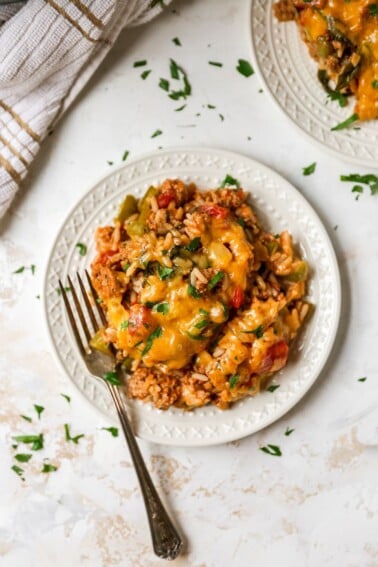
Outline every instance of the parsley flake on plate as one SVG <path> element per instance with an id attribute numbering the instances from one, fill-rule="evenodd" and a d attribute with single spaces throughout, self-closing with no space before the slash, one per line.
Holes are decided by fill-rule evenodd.
<path id="1" fill-rule="evenodd" d="M 250 77 L 254 74 L 254 70 L 250 63 L 246 60 L 242 59 L 239 59 L 236 68 L 239 73 L 246 77 Z"/>
<path id="2" fill-rule="evenodd" d="M 229 187 L 234 187 L 239 188 L 240 186 L 240 184 L 239 180 L 238 180 L 229 174 L 227 174 L 221 183 L 220 187 L 222 188 Z"/>
<path id="3" fill-rule="evenodd" d="M 119 386 L 121 385 L 121 382 L 116 372 L 114 371 L 109 371 L 111 372 L 106 372 L 103 376 L 104 380 L 105 380 L 114 385 Z"/>
<path id="4" fill-rule="evenodd" d="M 331 128 L 331 131 L 337 131 L 342 130 L 349 127 L 350 125 L 359 120 L 359 118 L 358 114 L 355 113 L 345 120 Z"/>
<path id="5" fill-rule="evenodd" d="M 304 176 L 308 176 L 314 173 L 315 172 L 317 163 L 315 162 L 313 162 L 313 163 L 306 167 L 303 167 L 302 171 Z"/>
<path id="6" fill-rule="evenodd" d="M 267 389 L 270 393 L 272 393 L 279 388 L 280 388 L 280 385 L 278 384 L 274 384 L 270 385 Z"/>
<path id="7" fill-rule="evenodd" d="M 261 451 L 272 456 L 282 456 L 282 453 L 280 447 L 276 445 L 270 444 L 266 445 L 268 446 L 260 447 L 260 449 Z"/>
<path id="8" fill-rule="evenodd" d="M 81 256 L 85 256 L 87 252 L 87 246 L 84 244 L 80 242 L 79 242 L 75 245 L 79 252 L 79 253 Z"/>

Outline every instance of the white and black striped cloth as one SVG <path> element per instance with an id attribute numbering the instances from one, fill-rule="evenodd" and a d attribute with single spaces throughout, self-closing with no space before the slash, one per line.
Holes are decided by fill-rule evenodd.
<path id="1" fill-rule="evenodd" d="M 53 125 L 61 117 L 111 48 L 122 29 L 127 26 L 134 26 L 145 22 L 157 15 L 170 0 L 51 0 L 28 0 L 27 4 L 23 2 L 0 7 L 0 217 L 4 215 L 28 170 L 30 164 L 39 150 L 41 143 Z"/>

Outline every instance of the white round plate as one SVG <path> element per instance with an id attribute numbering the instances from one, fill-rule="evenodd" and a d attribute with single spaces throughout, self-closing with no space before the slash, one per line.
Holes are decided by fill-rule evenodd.
<path id="1" fill-rule="evenodd" d="M 348 161 L 376 168 L 378 161 L 378 120 L 360 123 L 356 126 L 334 132 L 330 129 L 350 116 L 354 113 L 354 97 L 350 97 L 346 107 L 341 108 L 337 101 L 327 101 L 327 96 L 317 77 L 317 65 L 310 57 L 306 45 L 302 42 L 295 22 L 279 22 L 274 16 L 272 8 L 273 0 L 251 0 L 251 33 L 252 55 L 255 68 L 264 85 L 264 89 L 287 117 L 299 128 L 325 149 Z"/>
<path id="2" fill-rule="evenodd" d="M 340 285 L 338 267 L 329 238 L 317 215 L 297 190 L 281 177 L 263 165 L 243 156 L 216 149 L 192 149 L 164 150 L 146 155 L 122 165 L 97 182 L 72 210 L 60 230 L 52 247 L 45 278 L 44 301 L 48 330 L 55 353 L 63 369 L 88 400 L 108 417 L 115 418 L 115 413 L 105 385 L 88 374 L 77 349 L 65 313 L 62 298 L 57 294 L 58 278 L 65 282 L 67 276 L 88 267 L 95 254 L 94 235 L 96 227 L 111 223 L 119 205 L 127 193 L 141 197 L 149 186 L 161 183 L 166 178 L 180 178 L 186 182 L 194 182 L 202 189 L 217 187 L 228 173 L 239 179 L 244 189 L 250 192 L 252 204 L 265 227 L 275 232 L 289 229 L 313 272 L 309 288 L 309 300 L 316 305 L 313 317 L 303 332 L 286 368 L 277 375 L 275 381 L 281 385 L 274 393 L 264 392 L 257 396 L 240 401 L 227 411 L 222 411 L 213 406 L 185 412 L 175 408 L 164 411 L 158 410 L 151 405 L 138 401 L 128 401 L 138 436 L 155 442 L 177 445 L 213 445 L 237 439 L 257 431 L 276 420 L 296 404 L 317 378 L 328 357 L 336 334 L 340 311 Z M 78 241 L 88 245 L 87 255 L 82 257 L 75 246 Z"/>

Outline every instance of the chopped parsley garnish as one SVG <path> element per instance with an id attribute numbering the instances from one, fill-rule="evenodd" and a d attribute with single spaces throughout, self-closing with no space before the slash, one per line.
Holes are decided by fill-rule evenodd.
<path id="1" fill-rule="evenodd" d="M 172 39 L 172 41 L 176 46 L 180 46 L 182 45 L 179 38 L 177 37 L 176 37 Z"/>
<path id="2" fill-rule="evenodd" d="M 182 111 L 186 106 L 186 104 L 183 105 L 175 109 L 176 112 Z"/>
<path id="3" fill-rule="evenodd" d="M 124 320 L 126 321 L 122 321 L 119 328 L 121 329 L 119 330 L 126 330 L 128 328 L 129 324 L 129 320 Z"/>
<path id="4" fill-rule="evenodd" d="M 216 109 L 216 106 L 211 104 L 207 104 L 207 108 L 210 109 Z"/>
<path id="5" fill-rule="evenodd" d="M 28 454 L 21 453 L 17 454 L 13 457 L 19 462 L 23 462 L 22 463 L 28 462 L 32 457 L 32 454 Z"/>
<path id="6" fill-rule="evenodd" d="M 13 465 L 11 468 L 14 472 L 24 480 L 22 477 L 24 470 L 20 467 L 17 465 Z"/>
<path id="7" fill-rule="evenodd" d="M 214 288 L 224 277 L 224 272 L 220 271 L 218 273 L 213 276 L 210 280 L 208 284 L 208 287 L 210 290 Z"/>
<path id="8" fill-rule="evenodd" d="M 25 420 L 29 422 L 32 422 L 32 418 L 28 416 L 24 415 L 19 416 L 21 417 Z"/>
<path id="9" fill-rule="evenodd" d="M 169 92 L 169 97 L 173 100 L 178 100 L 182 98 L 186 99 L 191 94 L 192 90 L 190 82 L 189 82 L 187 74 L 183 68 L 179 65 L 172 59 L 170 59 L 170 75 L 173 80 L 182 80 L 183 83 L 181 88 L 177 90 L 173 90 Z"/>
<path id="10" fill-rule="evenodd" d="M 85 256 L 87 252 L 87 246 L 84 244 L 80 242 L 79 242 L 75 245 L 77 249 L 78 248 L 79 253 L 81 256 Z"/>
<path id="11" fill-rule="evenodd" d="M 159 129 L 157 129 L 151 136 L 151 138 L 154 138 L 158 136 L 162 135 L 163 132 Z"/>
<path id="12" fill-rule="evenodd" d="M 126 149 L 122 157 L 122 161 L 126 161 L 127 157 L 128 157 L 130 152 L 127 150 Z"/>
<path id="13" fill-rule="evenodd" d="M 361 174 L 352 174 L 348 175 L 341 175 L 339 180 L 346 182 L 352 182 L 364 184 L 368 185 L 370 189 L 372 195 L 378 193 L 378 176 L 373 174 L 359 175 Z"/>
<path id="14" fill-rule="evenodd" d="M 118 437 L 119 432 L 117 427 L 102 427 L 101 429 L 109 432 L 114 437 Z"/>
<path id="15" fill-rule="evenodd" d="M 113 161 L 107 160 L 108 165 L 112 166 L 114 163 Z"/>
<path id="16" fill-rule="evenodd" d="M 367 377 L 361 377 L 363 378 L 359 378 L 358 381 L 361 382 L 365 382 L 367 379 Z"/>
<path id="17" fill-rule="evenodd" d="M 134 62 L 133 66 L 134 68 L 144 66 L 148 63 L 147 62 L 146 60 L 141 60 Z"/>
<path id="18" fill-rule="evenodd" d="M 174 272 L 175 271 L 174 268 L 170 268 L 165 266 L 161 266 L 159 263 L 158 268 L 158 273 L 159 277 L 161 280 L 165 280 L 169 278 Z"/>
<path id="19" fill-rule="evenodd" d="M 354 185 L 351 191 L 351 192 L 360 193 L 360 194 L 364 192 L 364 188 L 363 187 L 359 185 Z"/>
<path id="20" fill-rule="evenodd" d="M 373 80 L 371 84 L 374 89 L 378 89 L 378 80 Z"/>
<path id="21" fill-rule="evenodd" d="M 33 264 L 32 264 L 28 267 L 26 266 L 22 266 L 18 268 L 18 269 L 13 272 L 14 274 L 18 274 L 22 273 L 26 270 L 30 269 L 33 276 L 35 274 L 36 266 Z"/>
<path id="22" fill-rule="evenodd" d="M 354 113 L 354 114 L 344 121 L 331 128 L 331 131 L 338 131 L 349 127 L 350 125 L 359 120 L 359 118 L 358 114 Z"/>
<path id="23" fill-rule="evenodd" d="M 260 447 L 260 450 L 272 456 L 282 456 L 282 453 L 279 446 L 270 444 L 266 445 L 268 446 Z"/>
<path id="24" fill-rule="evenodd" d="M 263 327 L 263 325 L 259 325 L 256 329 L 249 331 L 242 331 L 243 333 L 248 334 L 255 334 L 257 338 L 261 338 L 262 337 L 264 332 Z"/>
<path id="25" fill-rule="evenodd" d="M 330 91 L 327 96 L 328 99 L 332 101 L 337 101 L 340 107 L 345 107 L 347 104 L 347 97 L 343 94 L 337 91 Z"/>
<path id="26" fill-rule="evenodd" d="M 377 3 L 373 3 L 368 5 L 368 11 L 370 16 L 374 16 L 377 17 L 378 15 L 378 5 Z"/>
<path id="27" fill-rule="evenodd" d="M 40 419 L 40 417 L 45 408 L 42 406 L 35 404 L 34 403 L 34 408 L 38 416 L 38 419 Z"/>
<path id="28" fill-rule="evenodd" d="M 148 353 L 152 346 L 154 340 L 162 335 L 163 331 L 161 327 L 157 327 L 148 337 L 146 343 L 146 344 L 142 352 L 142 357 L 146 355 Z"/>
<path id="29" fill-rule="evenodd" d="M 219 113 L 219 116 L 222 122 L 224 121 L 224 117 L 223 114 Z"/>
<path id="30" fill-rule="evenodd" d="M 154 306 L 153 309 L 154 310 L 157 312 L 164 314 L 164 315 L 168 313 L 169 309 L 169 303 L 165 302 L 161 303 L 160 303 Z"/>
<path id="31" fill-rule="evenodd" d="M 60 288 L 56 288 L 57 293 L 60 297 L 62 294 L 62 292 Z M 64 287 L 64 290 L 66 293 L 71 291 L 71 288 L 69 287 Z"/>
<path id="32" fill-rule="evenodd" d="M 170 72 L 172 79 L 176 79 L 175 80 L 179 79 L 179 67 L 176 62 L 172 59 L 170 59 Z"/>
<path id="33" fill-rule="evenodd" d="M 200 298 L 200 294 L 196 288 L 191 284 L 189 284 L 188 287 L 188 295 L 189 295 L 197 299 Z"/>
<path id="34" fill-rule="evenodd" d="M 239 218 L 238 217 L 237 221 L 239 225 L 243 228 L 245 228 L 246 224 L 244 220 L 245 219 Z"/>
<path id="35" fill-rule="evenodd" d="M 243 59 L 238 59 L 238 64 L 236 68 L 239 73 L 246 77 L 248 77 L 254 74 L 254 71 L 251 65 L 248 61 Z"/>
<path id="36" fill-rule="evenodd" d="M 314 173 L 316 168 L 316 162 L 314 162 L 308 166 L 303 168 L 303 174 L 304 176 L 308 176 Z"/>
<path id="37" fill-rule="evenodd" d="M 268 391 L 272 393 L 281 386 L 277 384 L 275 385 L 273 384 L 271 385 L 267 388 L 267 392 Z"/>
<path id="38" fill-rule="evenodd" d="M 185 246 L 185 250 L 192 252 L 196 251 L 201 245 L 201 241 L 200 237 L 195 237 L 195 238 L 191 240 L 187 246 Z"/>
<path id="39" fill-rule="evenodd" d="M 40 450 L 42 449 L 44 445 L 44 441 L 43 434 L 38 434 L 40 435 L 26 435 L 14 436 L 13 439 L 19 443 L 30 444 L 31 444 L 31 450 L 35 451 Z"/>
<path id="40" fill-rule="evenodd" d="M 122 266 L 122 270 L 125 272 L 127 271 L 131 264 L 128 262 L 127 262 Z"/>
<path id="41" fill-rule="evenodd" d="M 65 394 L 61 393 L 60 395 L 65 399 L 66 399 L 66 400 L 69 404 L 71 400 L 70 396 L 69 396 Z"/>
<path id="42" fill-rule="evenodd" d="M 140 76 L 143 80 L 145 80 L 151 72 L 151 70 L 146 70 L 142 72 Z"/>
<path id="43" fill-rule="evenodd" d="M 200 330 L 207 326 L 209 324 L 208 320 L 204 319 L 195 324 L 195 328 Z"/>
<path id="44" fill-rule="evenodd" d="M 229 385 L 230 389 L 234 388 L 238 382 L 239 378 L 239 376 L 240 375 L 236 374 L 232 376 L 231 376 L 229 380 Z"/>
<path id="45" fill-rule="evenodd" d="M 223 67 L 223 63 L 215 61 L 209 61 L 208 64 L 217 67 Z"/>
<path id="46" fill-rule="evenodd" d="M 114 371 L 109 371 L 111 372 L 106 372 L 103 376 L 104 380 L 105 380 L 114 385 L 119 386 L 121 385 L 121 382 L 116 372 Z"/>
<path id="47" fill-rule="evenodd" d="M 169 90 L 169 81 L 163 78 L 160 78 L 159 85 L 160 88 L 168 92 Z"/>
<path id="48" fill-rule="evenodd" d="M 222 182 L 220 186 L 221 188 L 230 187 L 235 187 L 239 188 L 240 187 L 240 183 L 237 179 L 233 177 L 229 174 L 227 174 Z"/>
<path id="49" fill-rule="evenodd" d="M 284 434 L 286 435 L 284 436 L 288 436 L 296 430 L 294 429 L 290 429 L 288 426 Z"/>
<path id="50" fill-rule="evenodd" d="M 71 441 L 76 444 L 78 444 L 79 440 L 83 437 L 84 437 L 84 434 L 80 434 L 74 437 L 71 436 L 69 426 L 66 422 L 66 424 L 64 424 L 65 436 L 65 440 L 67 441 Z"/>
<path id="51" fill-rule="evenodd" d="M 47 473 L 54 472 L 58 470 L 58 467 L 57 467 L 53 465 L 48 463 L 44 463 L 43 466 L 43 467 L 40 472 L 43 473 Z"/>
<path id="52" fill-rule="evenodd" d="M 187 331 L 186 333 L 188 337 L 192 340 L 202 341 L 207 339 L 208 338 L 201 335 L 195 335 Z"/>
<path id="53" fill-rule="evenodd" d="M 199 310 L 200 315 L 201 314 L 207 316 L 209 315 L 209 312 L 201 308 Z"/>

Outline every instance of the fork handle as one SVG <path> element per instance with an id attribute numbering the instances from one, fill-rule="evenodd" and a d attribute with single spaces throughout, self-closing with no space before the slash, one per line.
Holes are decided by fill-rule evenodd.
<path id="1" fill-rule="evenodd" d="M 129 449 L 139 481 L 147 513 L 152 539 L 154 551 L 157 556 L 170 560 L 175 559 L 179 554 L 182 548 L 183 542 L 171 521 L 161 501 L 147 469 L 132 429 L 130 421 L 124 406 L 124 403 L 117 387 L 107 382 L 108 387 L 116 407 L 118 415 Z"/>

